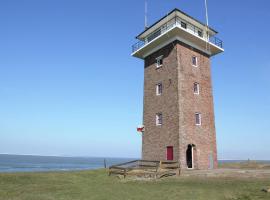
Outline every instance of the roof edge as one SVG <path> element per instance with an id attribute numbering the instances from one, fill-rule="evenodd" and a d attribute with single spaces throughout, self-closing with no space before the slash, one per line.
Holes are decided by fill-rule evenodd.
<path id="1" fill-rule="evenodd" d="M 167 16 L 172 14 L 174 12 L 179 12 L 183 14 L 184 15 L 185 15 L 193 20 L 194 20 L 204 26 L 207 26 L 205 23 L 203 23 L 200 21 L 191 16 L 177 8 L 174 9 L 163 17 L 154 23 L 146 29 L 140 33 L 140 34 L 136 36 L 136 40 L 137 39 L 144 33 L 149 29 L 151 28 L 167 17 Z M 218 34 L 218 32 L 212 28 L 208 26 L 209 29 L 214 32 L 216 33 L 214 34 Z"/>

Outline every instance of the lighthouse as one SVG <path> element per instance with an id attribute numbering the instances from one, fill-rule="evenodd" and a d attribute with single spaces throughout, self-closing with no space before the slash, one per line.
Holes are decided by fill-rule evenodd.
<path id="1" fill-rule="evenodd" d="M 178 161 L 182 169 L 212 169 L 217 167 L 217 154 L 215 125 L 211 75 L 211 57 L 223 52 L 224 51 L 222 41 L 216 37 L 218 32 L 182 11 L 178 9 L 174 9 L 152 25 L 148 27 L 136 37 L 139 41 L 132 46 L 132 56 L 139 58 L 144 60 L 144 89 L 143 112 L 143 119 L 144 131 L 142 137 L 142 159 L 147 160 L 170 161 Z"/>

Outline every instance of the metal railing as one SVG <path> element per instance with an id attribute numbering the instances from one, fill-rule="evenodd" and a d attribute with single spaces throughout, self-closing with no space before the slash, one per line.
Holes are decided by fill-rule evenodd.
<path id="1" fill-rule="evenodd" d="M 204 31 L 197 27 L 185 21 L 178 17 L 175 17 L 159 28 L 152 33 L 147 36 L 144 40 L 140 40 L 133 45 L 132 46 L 132 52 L 134 52 L 141 48 L 164 33 L 168 31 L 176 26 L 178 26 L 184 29 L 185 29 L 192 34 L 200 37 L 205 40 L 207 40 L 204 34 Z M 209 42 L 221 48 L 223 48 L 223 44 L 222 40 L 221 40 L 216 37 L 212 36 L 211 38 L 210 36 Z"/>
<path id="2" fill-rule="evenodd" d="M 145 42 L 140 40 L 133 45 L 132 46 L 132 52 L 135 52 L 136 51 L 145 45 Z"/>
<path id="3" fill-rule="evenodd" d="M 220 46 L 218 47 L 223 48 L 223 44 L 222 40 L 221 40 L 218 38 L 214 36 L 212 36 L 211 38 L 210 36 L 209 42 L 216 45 L 216 46 Z"/>

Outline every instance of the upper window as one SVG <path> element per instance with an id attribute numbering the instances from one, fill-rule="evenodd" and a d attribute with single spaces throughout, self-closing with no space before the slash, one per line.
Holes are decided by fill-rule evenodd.
<path id="1" fill-rule="evenodd" d="M 158 68 L 162 66 L 163 64 L 163 56 L 158 56 L 160 57 L 156 58 L 156 67 Z"/>
<path id="2" fill-rule="evenodd" d="M 156 124 L 157 126 L 162 125 L 162 113 L 157 113 L 156 116 Z"/>
<path id="3" fill-rule="evenodd" d="M 156 95 L 161 95 L 162 93 L 162 83 L 158 83 L 156 86 Z"/>
<path id="4" fill-rule="evenodd" d="M 186 29 L 187 28 L 187 24 L 185 22 L 181 21 L 181 27 Z"/>
<path id="5" fill-rule="evenodd" d="M 198 35 L 199 37 L 203 37 L 202 31 L 198 30 Z"/>
<path id="6" fill-rule="evenodd" d="M 199 83 L 194 83 L 193 87 L 194 93 L 195 94 L 199 94 L 200 90 Z"/>
<path id="7" fill-rule="evenodd" d="M 196 56 L 192 56 L 192 65 L 196 67 L 198 66 L 198 60 Z"/>
<path id="8" fill-rule="evenodd" d="M 197 125 L 201 125 L 201 114 L 199 113 L 195 113 L 195 124 Z"/>

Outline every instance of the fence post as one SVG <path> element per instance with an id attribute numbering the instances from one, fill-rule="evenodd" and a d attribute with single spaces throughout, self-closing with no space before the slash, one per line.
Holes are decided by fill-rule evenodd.
<path id="1" fill-rule="evenodd" d="M 126 178 L 126 169 L 124 169 L 124 178 Z"/>
<path id="2" fill-rule="evenodd" d="M 178 163 L 178 176 L 182 175 L 181 174 L 181 165 L 179 161 Z"/>
<path id="3" fill-rule="evenodd" d="M 106 159 L 104 159 L 104 168 L 106 169 L 107 168 Z"/>

